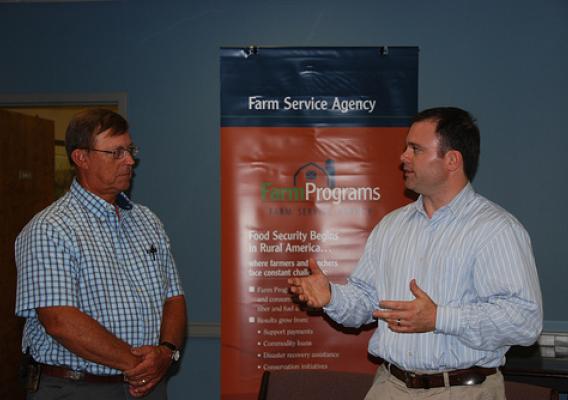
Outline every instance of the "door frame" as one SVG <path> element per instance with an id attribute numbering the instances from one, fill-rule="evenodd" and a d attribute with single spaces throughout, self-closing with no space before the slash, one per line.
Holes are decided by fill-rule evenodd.
<path id="1" fill-rule="evenodd" d="M 127 92 L 108 92 L 106 93 L 33 93 L 29 94 L 7 93 L 0 93 L 0 108 L 5 107 L 16 107 L 20 106 L 31 107 L 64 106 L 72 106 L 83 105 L 87 106 L 98 105 L 116 104 L 119 112 L 123 117 L 127 118 Z"/>

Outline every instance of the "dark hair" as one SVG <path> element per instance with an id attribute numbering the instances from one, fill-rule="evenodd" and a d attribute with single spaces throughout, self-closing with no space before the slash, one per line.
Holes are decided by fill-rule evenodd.
<path id="1" fill-rule="evenodd" d="M 86 109 L 74 115 L 69 124 L 66 131 L 65 142 L 66 150 L 69 161 L 73 165 L 74 163 L 71 156 L 72 152 L 76 149 L 88 149 L 92 147 L 95 137 L 105 131 L 110 129 L 110 136 L 120 135 L 128 131 L 129 127 L 128 122 L 120 115 L 108 109 L 96 108 L 91 109 Z"/>
<path id="2" fill-rule="evenodd" d="M 472 115 L 466 111 L 455 107 L 439 107 L 425 110 L 416 115 L 413 119 L 412 123 L 428 120 L 437 122 L 437 126 L 436 131 L 439 138 L 439 153 L 442 157 L 448 150 L 455 150 L 460 152 L 462 156 L 464 164 L 464 171 L 469 181 L 472 181 L 476 173 L 478 167 L 480 150 L 480 134 L 479 129 Z"/>

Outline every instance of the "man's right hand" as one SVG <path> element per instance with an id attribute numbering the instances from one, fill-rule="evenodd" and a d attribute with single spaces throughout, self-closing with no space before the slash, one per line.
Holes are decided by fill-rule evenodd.
<path id="1" fill-rule="evenodd" d="M 292 278 L 288 279 L 288 283 L 290 286 L 290 290 L 292 293 L 297 295 L 299 300 L 306 303 L 308 306 L 316 308 L 322 308 L 330 302 L 331 298 L 331 289 L 329 279 L 318 266 L 315 260 L 310 258 L 309 263 L 309 267 L 311 272 L 310 276 L 302 278 Z"/>
<path id="2" fill-rule="evenodd" d="M 131 350 L 132 354 L 138 357 L 142 357 L 142 361 L 132 369 L 124 371 L 127 380 L 130 385 L 129 392 L 132 397 L 142 397 L 149 393 L 165 376 L 172 362 L 171 354 L 169 350 L 161 346 L 142 346 Z"/>

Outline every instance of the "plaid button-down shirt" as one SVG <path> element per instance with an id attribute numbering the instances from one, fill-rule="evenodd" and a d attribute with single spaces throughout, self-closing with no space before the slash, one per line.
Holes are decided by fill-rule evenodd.
<path id="1" fill-rule="evenodd" d="M 16 241 L 16 261 L 18 272 L 16 315 L 26 318 L 22 344 L 22 350 L 28 349 L 36 361 L 100 375 L 116 374 L 120 371 L 82 359 L 65 348 L 47 334 L 37 317 L 36 308 L 62 306 L 76 307 L 97 321 L 116 336 L 134 347 L 158 343 L 164 302 L 171 297 L 184 294 L 170 249 L 169 240 L 159 219 L 147 208 L 133 203 L 124 195 L 119 195 L 116 207 L 87 191 L 74 181 L 69 192 L 33 218 L 22 231 Z"/>

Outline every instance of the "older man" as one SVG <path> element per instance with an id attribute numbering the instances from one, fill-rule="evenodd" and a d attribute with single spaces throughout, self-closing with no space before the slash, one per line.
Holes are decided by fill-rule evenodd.
<path id="1" fill-rule="evenodd" d="M 22 344 L 23 350 L 31 356 L 28 399 L 125 399 L 144 396 L 148 399 L 166 399 L 164 378 L 171 364 L 179 359 L 179 349 L 184 341 L 186 321 L 185 299 L 166 234 L 159 219 L 147 208 L 132 202 L 123 192 L 129 189 L 138 150 L 131 138 L 127 121 L 112 111 L 101 109 L 90 109 L 77 114 L 70 123 L 66 133 L 67 154 L 77 173 L 69 192 L 33 218 L 18 236 L 16 243 L 16 259 L 18 274 L 16 314 L 26 318 Z"/>

